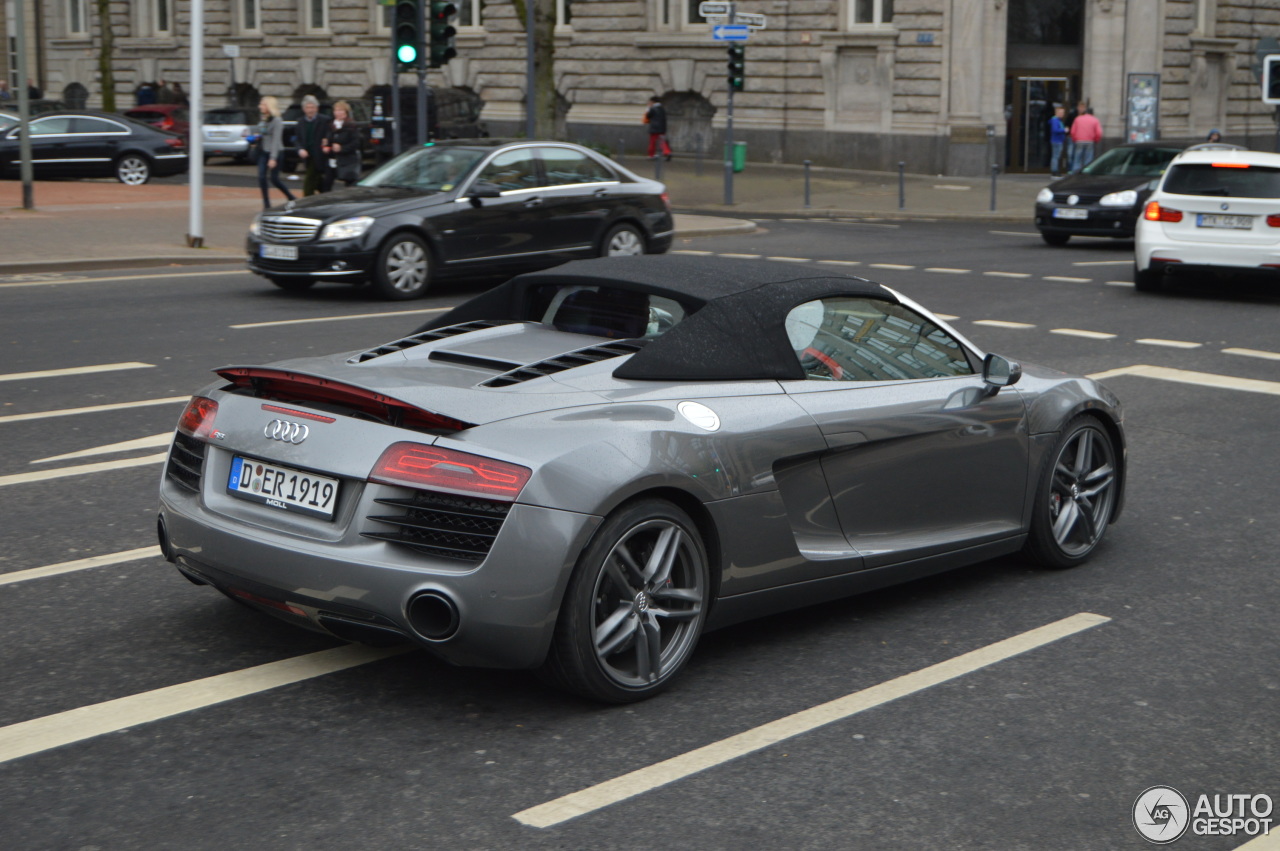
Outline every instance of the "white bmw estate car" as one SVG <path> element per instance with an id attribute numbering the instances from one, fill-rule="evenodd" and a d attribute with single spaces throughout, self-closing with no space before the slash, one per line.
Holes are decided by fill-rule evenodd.
<path id="1" fill-rule="evenodd" d="M 1280 274 L 1280 154 L 1243 150 L 1204 150 L 1183 152 L 1171 162 L 1156 190 L 1148 200 L 1136 226 L 1134 283 L 1138 290 L 1155 291 L 1162 288 L 1168 275 L 1229 271 Z"/>

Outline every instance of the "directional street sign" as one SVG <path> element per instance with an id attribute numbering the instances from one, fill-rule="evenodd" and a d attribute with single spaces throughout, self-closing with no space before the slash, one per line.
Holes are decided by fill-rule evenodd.
<path id="1" fill-rule="evenodd" d="M 721 25 L 713 27 L 712 31 L 713 39 L 721 41 L 746 41 L 749 37 L 750 30 L 748 26 L 744 25 Z"/>
<path id="2" fill-rule="evenodd" d="M 735 24 L 744 24 L 753 29 L 766 29 L 766 16 L 762 14 L 737 12 L 734 19 Z"/>
<path id="3" fill-rule="evenodd" d="M 716 16 L 722 16 L 727 17 L 730 13 L 731 2 L 709 2 L 705 0 L 698 6 L 698 14 L 704 18 Z"/>

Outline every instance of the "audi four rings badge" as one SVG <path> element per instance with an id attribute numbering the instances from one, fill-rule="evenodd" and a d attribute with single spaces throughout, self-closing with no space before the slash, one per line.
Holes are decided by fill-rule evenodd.
<path id="1" fill-rule="evenodd" d="M 278 419 L 274 419 L 265 426 L 263 431 L 264 437 L 296 445 L 302 443 L 309 435 L 309 426 L 295 422 Z"/>

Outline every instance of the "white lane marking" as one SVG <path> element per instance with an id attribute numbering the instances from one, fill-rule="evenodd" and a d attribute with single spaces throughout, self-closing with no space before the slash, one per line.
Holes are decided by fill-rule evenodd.
<path id="1" fill-rule="evenodd" d="M 744 259 L 758 259 L 762 256 L 758 254 L 732 253 L 722 253 L 718 256 L 724 257 Z"/>
<path id="2" fill-rule="evenodd" d="M 85 407 L 0 416 L 0 424 L 71 415 L 102 412 L 185 402 L 189 400 L 190 396 L 177 396 L 122 403 L 111 403 Z"/>
<path id="3" fill-rule="evenodd" d="M 400 647 L 379 649 L 348 645 L 227 673 L 82 707 L 0 728 L 0 763 L 224 702 L 405 653 L 409 648 Z"/>
<path id="4" fill-rule="evenodd" d="M 869 264 L 872 268 L 876 268 L 898 270 L 909 270 L 917 268 L 913 265 L 891 264 L 887 263 L 874 263 Z"/>
<path id="5" fill-rule="evenodd" d="M 0 573 L 0 585 L 12 584 L 33 579 L 42 578 L 93 568 L 158 557 L 162 555 L 159 546 L 151 546 L 120 552 L 96 556 L 35 568 L 7 573 Z"/>
<path id="6" fill-rule="evenodd" d="M 1074 261 L 1072 265 L 1077 266 L 1104 266 L 1115 265 L 1128 266 L 1133 264 L 1132 258 L 1124 260 L 1110 260 L 1088 261 Z"/>
<path id="7" fill-rule="evenodd" d="M 1043 276 L 1043 280 L 1060 282 L 1081 283 L 1091 282 L 1093 279 L 1089 278 L 1064 276 Z"/>
<path id="8" fill-rule="evenodd" d="M 964 191 L 969 191 L 972 187 L 965 185 L 957 185 L 935 184 L 932 188 L 939 190 Z"/>
<path id="9" fill-rule="evenodd" d="M 861 265 L 861 261 L 833 260 L 828 260 L 824 259 L 815 261 L 820 264 L 843 266 L 856 266 Z"/>
<path id="10" fill-rule="evenodd" d="M 984 271 L 983 275 L 999 277 L 1016 278 L 1022 279 L 1031 277 L 1031 273 L 998 271 Z"/>
<path id="11" fill-rule="evenodd" d="M 303 324 L 403 316 L 436 313 L 451 310 L 452 306 L 440 308 L 394 311 L 297 319 L 259 322 L 230 325 L 231 329 L 244 329 Z"/>
<path id="12" fill-rule="evenodd" d="M 102 364 L 80 367 L 75 367 L 19 373 L 0 374 L 0 381 L 11 381 L 98 373 L 146 368 L 154 368 L 153 364 L 137 362 L 122 362 L 110 364 Z"/>
<path id="13" fill-rule="evenodd" d="M 975 320 L 973 324 L 991 327 L 1014 329 L 1024 329 L 1037 327 L 1033 324 L 998 320 Z"/>
<path id="14" fill-rule="evenodd" d="M 1280 851 L 1280 829 L 1273 829 L 1268 833 L 1262 834 L 1238 847 L 1235 851 Z"/>
<path id="15" fill-rule="evenodd" d="M 992 230 L 988 232 L 995 235 L 1018 236 L 1039 238 L 1040 234 L 1036 232 L 1015 232 Z"/>
<path id="16" fill-rule="evenodd" d="M 70 453 L 33 460 L 30 464 L 48 463 L 106 454 L 130 451 L 138 449 L 148 449 L 168 445 L 173 436 L 172 431 L 159 434 L 111 444 L 75 451 Z"/>
<path id="17" fill-rule="evenodd" d="M 1202 343 L 1154 338 L 1143 338 L 1135 340 L 1136 343 L 1150 345 L 1181 349 L 1193 349 L 1201 347 Z"/>
<path id="18" fill-rule="evenodd" d="M 166 459 L 166 452 L 137 458 L 126 459 L 48 470 L 0 476 L 0 487 L 48 480 L 160 463 Z"/>
<path id="19" fill-rule="evenodd" d="M 1111 280 L 1104 283 L 1109 286 L 1126 287 L 1134 288 L 1135 284 L 1131 281 L 1121 281 Z"/>
<path id="20" fill-rule="evenodd" d="M 927 272 L 945 274 L 969 274 L 972 270 L 959 268 L 937 267 L 928 267 L 923 270 Z"/>
<path id="21" fill-rule="evenodd" d="M 1107 622 L 1111 618 L 1089 613 L 1080 613 L 936 664 L 776 720 L 691 751 L 517 813 L 513 817 L 524 824 L 541 828 L 550 827 L 703 771 L 794 737 L 1038 648 Z"/>
<path id="22" fill-rule="evenodd" d="M 1222 350 L 1224 353 L 1271 360 L 1280 360 L 1280 353 L 1267 351 L 1244 348 L 1227 348 Z"/>
<path id="23" fill-rule="evenodd" d="M 940 313 L 934 313 L 936 317 L 945 321 L 954 321 L 959 319 L 961 317 L 958 316 Z"/>
<path id="24" fill-rule="evenodd" d="M 1059 328 L 1057 329 L 1051 329 L 1050 333 L 1068 336 L 1080 337 L 1088 339 L 1103 340 L 1116 338 L 1115 334 L 1109 333 L 1067 328 Z"/>
<path id="25" fill-rule="evenodd" d="M 1088 375 L 1089 379 L 1100 380 L 1127 375 L 1150 378 L 1194 385 L 1280 396 L 1280 382 L 1236 377 L 1148 365 L 1136 365 Z"/>
<path id="26" fill-rule="evenodd" d="M 679 254 L 701 256 L 710 256 L 715 254 L 715 252 L 702 250 L 675 250 L 670 253 Z"/>
<path id="27" fill-rule="evenodd" d="M 769 256 L 765 258 L 772 261 L 798 263 L 805 263 L 812 262 L 812 258 L 804 258 L 784 256 Z"/>
<path id="28" fill-rule="evenodd" d="M 224 276 L 229 275 L 250 275 L 247 269 L 232 271 L 189 272 L 158 275 L 137 275 L 101 277 L 96 278 L 88 277 L 82 277 L 24 282 L 0 283 L 0 288 L 43 286 L 53 286 L 71 283 L 89 283 L 127 281 L 165 280 L 175 278 Z M 241 262 L 236 258 L 228 258 L 226 262 L 231 263 Z"/>

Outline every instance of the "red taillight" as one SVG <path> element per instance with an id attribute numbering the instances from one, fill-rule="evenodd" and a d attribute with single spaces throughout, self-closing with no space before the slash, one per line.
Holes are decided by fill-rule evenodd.
<path id="1" fill-rule="evenodd" d="M 1266 217 L 1266 224 L 1270 227 L 1280 227 L 1280 214 L 1271 214 Z"/>
<path id="2" fill-rule="evenodd" d="M 177 148 L 180 147 L 185 147 L 185 140 L 180 137 L 168 137 L 165 141 L 169 146 Z"/>
<path id="3" fill-rule="evenodd" d="M 171 117 L 165 116 L 161 120 L 158 126 L 162 129 L 167 130 L 171 130 L 175 124 Z"/>
<path id="4" fill-rule="evenodd" d="M 670 210 L 669 194 L 665 192 L 662 192 L 660 197 L 666 207 Z"/>
<path id="5" fill-rule="evenodd" d="M 336 421 L 334 417 L 327 416 L 280 406 L 268 404 L 262 404 L 261 409 L 267 411 L 284 414 L 293 417 L 328 423 L 332 423 Z"/>
<path id="6" fill-rule="evenodd" d="M 1246 163 L 1227 163 L 1220 162 L 1211 164 L 1213 168 L 1227 168 L 1246 169 L 1250 168 L 1250 165 Z"/>
<path id="7" fill-rule="evenodd" d="M 507 501 L 514 501 L 531 476 L 531 470 L 522 466 L 440 447 L 404 442 L 394 444 L 383 452 L 369 476 L 370 481 L 480 496 Z"/>
<path id="8" fill-rule="evenodd" d="M 218 408 L 218 404 L 214 401 L 205 397 L 196 396 L 192 398 L 180 418 L 177 428 L 182 432 L 193 437 L 201 438 L 208 437 L 212 432 Z"/>
<path id="9" fill-rule="evenodd" d="M 1184 216 L 1182 212 L 1171 208 L 1161 207 L 1157 201 L 1150 201 L 1145 209 L 1144 216 L 1147 220 L 1153 221 L 1174 222 L 1172 223 L 1180 222 Z"/>

